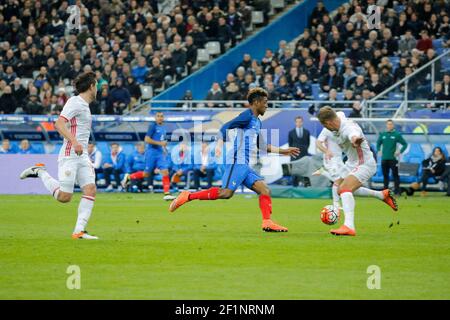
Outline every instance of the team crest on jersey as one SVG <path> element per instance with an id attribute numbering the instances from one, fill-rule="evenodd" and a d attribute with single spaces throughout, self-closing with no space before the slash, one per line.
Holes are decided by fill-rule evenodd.
<path id="1" fill-rule="evenodd" d="M 71 174 L 71 171 L 67 170 L 66 172 L 65 170 L 65 175 L 68 176 L 72 175 Z"/>

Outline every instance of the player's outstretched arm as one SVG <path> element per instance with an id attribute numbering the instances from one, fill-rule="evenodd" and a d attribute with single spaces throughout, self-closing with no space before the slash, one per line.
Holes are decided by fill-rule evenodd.
<path id="1" fill-rule="evenodd" d="M 316 140 L 316 145 L 317 149 L 318 149 L 322 152 L 323 152 L 326 158 L 326 159 L 330 159 L 334 156 L 333 155 L 330 150 L 329 150 L 325 147 L 323 142 L 319 140 Z"/>
<path id="2" fill-rule="evenodd" d="M 268 146 L 267 144 L 267 152 L 281 154 L 281 155 L 292 156 L 298 156 L 300 153 L 300 149 L 296 147 L 281 148 L 279 147 L 273 146 L 269 144 Z"/>
<path id="3" fill-rule="evenodd" d="M 66 125 L 68 121 L 64 118 L 63 117 L 59 117 L 56 121 L 55 123 L 55 127 L 58 132 L 67 140 L 72 143 L 74 150 L 77 155 L 81 155 L 83 153 L 83 149 L 81 145 L 77 140 L 75 136 L 70 132 Z"/>

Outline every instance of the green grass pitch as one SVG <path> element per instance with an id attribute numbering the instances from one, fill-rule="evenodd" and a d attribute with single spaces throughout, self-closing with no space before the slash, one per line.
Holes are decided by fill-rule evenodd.
<path id="1" fill-rule="evenodd" d="M 196 201 L 188 204 L 173 214 L 167 212 L 168 203 L 163 201 L 160 195 L 138 194 L 99 194 L 88 230 L 102 239 L 98 241 L 72 240 L 70 236 L 75 221 L 79 195 L 69 204 L 58 204 L 50 196 L 0 196 L 0 299 L 397 299 L 450 299 L 450 201 L 441 194 L 424 198 L 417 196 L 407 199 L 399 199 L 401 224 L 388 229 L 392 216 L 391 209 L 376 199 L 357 198 L 356 223 L 358 236 L 354 237 L 334 237 L 327 232 L 331 229 L 320 221 L 320 209 L 332 200 L 273 199 L 273 219 L 289 228 L 286 234 L 263 233 L 260 229 L 261 219 L 256 196 L 239 195 L 228 201 Z M 69 290 L 65 284 L 69 276 L 66 272 L 70 265 L 80 266 L 81 290 Z M 367 268 L 371 265 L 379 266 L 381 273 L 381 289 L 367 289 L 368 276 Z"/>

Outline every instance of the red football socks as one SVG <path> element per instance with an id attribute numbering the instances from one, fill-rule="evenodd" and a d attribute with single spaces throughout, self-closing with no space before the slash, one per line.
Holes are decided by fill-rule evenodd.
<path id="1" fill-rule="evenodd" d="M 136 172 L 132 174 L 130 174 L 130 179 L 135 180 L 139 180 L 144 179 L 144 173 L 143 171 L 140 171 Z"/>
<path id="2" fill-rule="evenodd" d="M 264 220 L 265 219 L 270 219 L 272 211 L 272 204 L 271 197 L 268 195 L 262 195 L 260 196 L 259 197 L 259 201 L 260 209 Z"/>
<path id="3" fill-rule="evenodd" d="M 200 191 L 192 193 L 189 196 L 189 200 L 215 200 L 218 198 L 219 192 L 219 188 L 217 187 L 212 187 L 212 188 L 205 190 Z"/>
<path id="4" fill-rule="evenodd" d="M 170 181 L 169 176 L 163 176 L 162 179 L 163 189 L 164 193 L 169 193 L 170 189 Z"/>

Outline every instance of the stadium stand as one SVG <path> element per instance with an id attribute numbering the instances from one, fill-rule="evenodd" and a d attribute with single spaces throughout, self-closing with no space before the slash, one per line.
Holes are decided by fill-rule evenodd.
<path id="1" fill-rule="evenodd" d="M 268 48 L 262 60 L 253 59 L 246 53 L 233 74 L 229 74 L 222 84 L 223 100 L 239 100 L 234 92 L 230 88 L 239 87 L 239 97 L 245 96 L 249 87 L 260 86 L 269 91 L 271 100 L 327 100 L 334 89 L 339 92 L 334 99 L 342 101 L 345 95 L 349 100 L 362 98 L 362 93 L 367 90 L 367 98 L 372 98 L 391 86 L 394 82 L 415 71 L 449 47 L 450 31 L 448 21 L 450 6 L 448 2 L 441 1 L 431 4 L 427 1 L 418 1 L 414 3 L 406 1 L 398 1 L 396 6 L 387 5 L 381 13 L 380 29 L 369 29 L 365 22 L 368 18 L 363 14 L 374 1 L 354 1 L 351 5 L 347 4 L 340 7 L 332 16 L 320 2 L 313 12 L 308 27 L 298 39 L 291 43 L 280 41 L 278 48 Z M 430 71 L 426 72 L 409 83 L 411 98 L 437 100 L 450 100 L 450 90 L 440 88 L 437 93 L 433 93 L 429 85 Z M 436 80 L 439 86 L 450 81 L 450 63 L 446 56 L 436 68 Z M 398 97 L 395 92 L 390 92 L 390 100 Z M 441 109 L 448 106 L 438 105 Z"/>
<path id="2" fill-rule="evenodd" d="M 81 10 L 80 27 L 67 31 L 66 24 L 70 15 L 67 7 L 75 1 L 38 1 L 8 0 L 0 3 L 0 113 L 35 114 L 58 114 L 73 89 L 70 82 L 83 71 L 92 70 L 97 73 L 99 95 L 97 103 L 90 105 L 93 114 L 122 114 L 126 108 L 134 106 L 141 98 L 146 100 L 191 73 L 214 56 L 220 55 L 246 37 L 253 24 L 266 23 L 271 6 L 269 0 L 241 1 L 177 1 L 175 7 L 169 5 L 175 1 L 115 1 L 95 0 L 76 1 Z M 252 13 L 263 13 L 263 21 L 252 21 Z M 122 79 L 122 86 L 116 84 Z"/>

